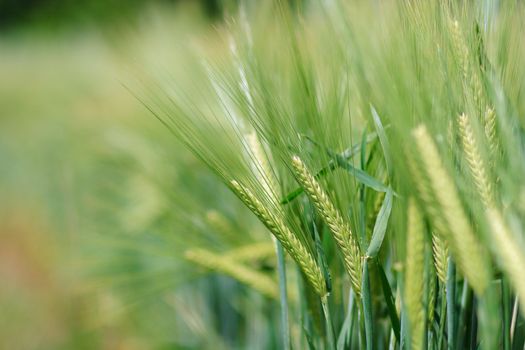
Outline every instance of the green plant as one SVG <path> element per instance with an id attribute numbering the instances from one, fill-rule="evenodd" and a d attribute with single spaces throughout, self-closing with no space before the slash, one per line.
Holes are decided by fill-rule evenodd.
<path id="1" fill-rule="evenodd" d="M 311 3 L 299 13 L 282 4 L 257 6 L 260 12 L 244 12 L 226 29 L 225 56 L 213 56 L 205 62 L 197 88 L 179 85 L 163 94 L 147 94 L 146 105 L 244 203 L 278 241 L 294 262 L 278 259 L 282 322 L 279 334 L 284 348 L 385 348 L 440 349 L 485 348 L 519 348 L 523 346 L 522 314 L 525 290 L 520 273 L 525 267 L 523 239 L 524 189 L 521 180 L 525 172 L 522 88 L 525 81 L 525 46 L 511 39 L 525 34 L 521 18 L 525 12 L 522 4 L 500 4 L 497 12 L 484 10 L 476 3 L 453 3 L 436 1 L 374 4 L 333 2 Z M 276 300 L 276 287 L 268 291 L 255 283 L 255 273 L 233 269 L 228 253 L 189 254 L 190 261 L 224 273 Z M 286 290 L 298 289 L 297 302 L 289 302 Z M 284 272 L 291 263 L 299 268 L 293 279 Z"/>

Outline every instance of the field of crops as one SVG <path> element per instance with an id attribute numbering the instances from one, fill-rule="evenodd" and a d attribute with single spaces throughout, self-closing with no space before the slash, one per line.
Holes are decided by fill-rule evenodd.
<path id="1" fill-rule="evenodd" d="M 245 2 L 225 7 L 223 17 L 211 19 L 190 1 L 176 6 L 149 6 L 131 21 L 110 25 L 91 24 L 72 30 L 40 31 L 32 28 L 0 35 L 0 349 L 29 349 L 525 349 L 525 16 L 525 6 L 519 2 L 391 1 L 335 1 Z"/>

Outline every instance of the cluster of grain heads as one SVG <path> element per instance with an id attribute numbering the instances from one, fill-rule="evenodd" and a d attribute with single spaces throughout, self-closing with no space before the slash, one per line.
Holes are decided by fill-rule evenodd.
<path id="1" fill-rule="evenodd" d="M 412 135 L 424 169 L 424 175 L 428 178 L 433 200 L 437 210 L 430 215 L 430 219 L 440 230 L 460 270 L 468 280 L 473 289 L 478 295 L 482 295 L 487 287 L 491 277 L 491 268 L 484 254 L 484 250 L 474 233 L 461 202 L 454 183 L 447 171 L 435 144 L 427 129 L 423 124 L 413 130 Z"/>
<path id="2" fill-rule="evenodd" d="M 490 235 L 493 246 L 493 252 L 503 269 L 508 275 L 511 282 L 514 286 L 521 304 L 525 306 L 525 280 L 523 277 L 523 272 L 525 268 L 525 257 L 521 245 L 515 239 L 497 206 L 493 189 L 493 182 L 489 178 L 487 168 L 480 152 L 480 144 L 474 134 L 470 120 L 464 113 L 459 117 L 460 133 L 463 146 L 464 155 L 468 163 L 471 174 L 476 188 L 479 193 L 486 212 L 486 218 L 490 228 Z M 495 125 L 490 126 L 490 124 L 494 124 L 495 114 L 490 108 L 487 112 L 486 126 L 485 130 L 487 133 L 487 125 L 490 131 L 486 134 L 491 150 L 495 150 L 496 146 L 494 133 Z"/>
<path id="3" fill-rule="evenodd" d="M 279 291 L 277 283 L 273 279 L 266 275 L 248 267 L 230 258 L 216 254 L 204 249 L 195 248 L 186 251 L 184 256 L 189 261 L 213 271 L 229 276 L 270 298 L 279 300 Z"/>
<path id="4" fill-rule="evenodd" d="M 423 218 L 417 207 L 414 199 L 410 198 L 408 204 L 408 209 L 407 218 L 408 222 L 405 267 L 405 285 L 404 289 L 405 301 L 405 306 L 408 317 L 410 328 L 410 341 L 412 350 L 418 350 L 423 349 L 423 341 L 425 321 L 424 300 L 424 249 L 425 251 L 424 225 Z"/>
<path id="5" fill-rule="evenodd" d="M 327 292 L 326 284 L 323 275 L 319 266 L 316 262 L 312 255 L 305 246 L 294 234 L 286 224 L 280 212 L 274 213 L 269 210 L 258 200 L 250 190 L 233 179 L 231 183 L 232 188 L 238 196 L 245 204 L 249 208 L 280 242 L 285 250 L 286 250 L 299 266 L 308 280 L 318 295 L 322 297 L 326 296 Z"/>
<path id="6" fill-rule="evenodd" d="M 342 254 L 343 261 L 350 278 L 354 292 L 359 296 L 361 293 L 361 280 L 362 266 L 360 249 L 348 223 L 343 218 L 341 214 L 335 207 L 321 186 L 302 161 L 298 156 L 293 156 L 292 162 L 294 173 L 297 179 L 314 205 L 320 216 L 329 227 L 338 246 Z"/>

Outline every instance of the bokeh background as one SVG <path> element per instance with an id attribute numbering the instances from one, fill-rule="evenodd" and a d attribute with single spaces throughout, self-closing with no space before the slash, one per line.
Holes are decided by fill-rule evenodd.
<path id="1" fill-rule="evenodd" d="M 180 254 L 189 245 L 233 246 L 250 241 L 269 243 L 261 228 L 236 200 L 223 200 L 231 195 L 170 134 L 139 100 L 145 89 L 155 94 L 155 85 L 141 80 L 145 71 L 159 75 L 183 72 L 171 81 L 184 85 L 184 79 L 193 80 L 191 66 L 196 63 L 188 48 L 213 49 L 222 38 L 221 29 L 239 5 L 233 0 L 158 1 L 91 0 L 87 1 L 55 0 L 0 0 L 0 349 L 173 349 L 241 347 L 246 341 L 266 349 L 276 342 L 266 321 L 275 315 L 264 299 L 225 277 L 215 276 L 187 264 Z M 254 310 L 252 319 L 244 320 L 236 308 Z M 272 269 L 272 262 L 262 262 Z"/>

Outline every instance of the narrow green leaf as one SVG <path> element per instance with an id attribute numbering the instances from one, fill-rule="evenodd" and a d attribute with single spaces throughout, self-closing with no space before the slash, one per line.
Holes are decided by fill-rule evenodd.
<path id="1" fill-rule="evenodd" d="M 371 104 L 371 111 L 377 135 L 378 135 L 383 151 L 383 155 L 384 157 L 388 175 L 390 179 L 392 175 L 392 164 L 390 152 L 390 148 L 388 140 L 383 125 L 379 116 L 375 109 Z"/>
<path id="2" fill-rule="evenodd" d="M 346 160 L 338 155 L 337 154 L 336 159 L 337 165 L 341 168 L 347 171 L 352 175 L 355 176 L 356 180 L 368 187 L 373 189 L 379 192 L 387 192 L 390 190 L 389 186 L 384 185 L 383 183 L 364 171 L 355 167 Z"/>
<path id="3" fill-rule="evenodd" d="M 380 263 L 377 263 L 378 270 L 381 284 L 387 307 L 393 330 L 396 337 L 399 342 L 400 336 L 400 323 L 395 305 L 395 299 L 392 293 L 391 289 L 390 284 L 382 266 Z"/>
<path id="4" fill-rule="evenodd" d="M 390 187 L 389 187 L 382 204 L 375 223 L 371 240 L 366 253 L 367 257 L 373 258 L 377 255 L 381 247 L 386 231 L 388 222 L 391 212 L 392 208 L 393 196 L 393 192 Z"/>
<path id="5" fill-rule="evenodd" d="M 288 194 L 282 199 L 280 203 L 283 204 L 287 204 L 291 202 L 299 196 L 304 192 L 304 189 L 302 187 L 294 190 Z M 317 176 L 316 174 L 316 178 L 318 178 Z"/>
<path id="6" fill-rule="evenodd" d="M 350 339 L 350 335 L 353 324 L 354 317 L 353 317 L 355 298 L 354 293 L 350 290 L 347 311 L 347 313 L 339 334 L 337 342 L 337 350 L 343 350 L 349 348 L 350 344 L 349 345 Z"/>
<path id="7" fill-rule="evenodd" d="M 457 325 L 457 341 L 456 346 L 459 350 L 465 347 L 464 342 L 467 337 L 466 330 L 467 332 L 466 322 L 470 320 L 470 313 L 472 305 L 473 291 L 469 288 L 467 279 L 464 279 L 462 294 L 458 320 Z"/>

